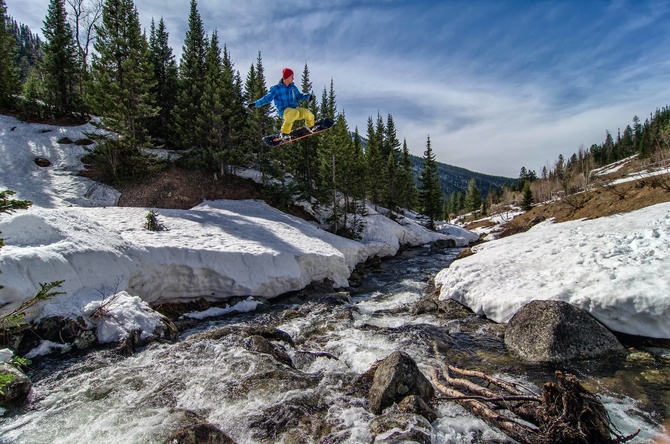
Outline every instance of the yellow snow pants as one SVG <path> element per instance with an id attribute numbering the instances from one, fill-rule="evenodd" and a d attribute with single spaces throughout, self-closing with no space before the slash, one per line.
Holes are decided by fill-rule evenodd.
<path id="1" fill-rule="evenodd" d="M 297 108 L 285 108 L 283 115 L 283 123 L 281 128 L 281 132 L 285 134 L 289 134 L 291 132 L 293 124 L 296 120 L 304 119 L 306 126 L 310 127 L 314 125 L 315 121 L 315 117 L 313 113 L 306 108 L 299 107 Z"/>

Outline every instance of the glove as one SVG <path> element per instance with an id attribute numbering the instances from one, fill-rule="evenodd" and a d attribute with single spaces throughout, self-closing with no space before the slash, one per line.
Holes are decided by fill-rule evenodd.
<path id="1" fill-rule="evenodd" d="M 249 103 L 248 103 L 247 107 L 250 109 L 254 109 L 256 107 L 255 102 L 251 102 Z"/>

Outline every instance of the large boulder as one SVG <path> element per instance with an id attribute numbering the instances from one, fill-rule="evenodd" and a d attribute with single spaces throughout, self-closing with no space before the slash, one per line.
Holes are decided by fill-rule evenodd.
<path id="1" fill-rule="evenodd" d="M 418 368 L 415 362 L 407 353 L 396 351 L 387 357 L 376 369 L 368 397 L 371 413 L 380 414 L 385 409 L 411 395 L 416 395 L 429 405 L 435 392 L 433 386 Z"/>
<path id="2" fill-rule="evenodd" d="M 506 329 L 504 342 L 507 348 L 514 354 L 525 361 L 555 363 L 573 360 L 594 358 L 614 352 L 623 352 L 623 346 L 610 331 L 589 314 L 563 301 L 535 300 L 522 307 L 510 320 Z"/>

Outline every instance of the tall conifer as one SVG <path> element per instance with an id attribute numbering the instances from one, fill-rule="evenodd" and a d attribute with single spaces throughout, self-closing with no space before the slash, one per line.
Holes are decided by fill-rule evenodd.
<path id="1" fill-rule="evenodd" d="M 79 79 L 80 74 L 77 61 L 77 48 L 71 28 L 68 22 L 65 6 L 65 0 L 51 0 L 48 8 L 48 12 L 42 29 L 45 39 L 43 46 L 42 68 L 45 81 L 44 83 L 46 96 L 45 100 L 52 112 L 57 117 L 68 115 L 81 110 L 81 96 L 78 89 L 80 84 Z"/>
<path id="2" fill-rule="evenodd" d="M 419 196 L 422 213 L 429 218 L 428 228 L 435 229 L 435 221 L 438 220 L 442 210 L 442 191 L 439 178 L 436 159 L 431 147 L 430 137 L 428 137 L 426 147 L 423 158 L 423 168 L 420 179 L 421 183 L 419 190 Z"/>
<path id="3" fill-rule="evenodd" d="M 138 177 L 141 173 L 137 159 L 139 152 L 137 145 L 147 141 L 147 132 L 144 126 L 149 117 L 156 114 L 155 108 L 151 106 L 150 91 L 153 85 L 152 69 L 148 52 L 148 43 L 141 31 L 137 10 L 132 0 L 106 0 L 103 9 L 102 22 L 97 28 L 98 37 L 94 45 L 96 51 L 92 59 L 92 85 L 90 97 L 94 112 L 101 117 L 100 126 L 119 137 L 107 139 L 96 147 L 97 158 L 106 166 L 112 182 L 125 178 Z"/>
<path id="4" fill-rule="evenodd" d="M 149 50 L 155 83 L 151 91 L 151 96 L 153 100 L 153 104 L 158 110 L 158 114 L 148 124 L 150 134 L 157 142 L 168 148 L 173 148 L 177 145 L 174 118 L 173 112 L 177 102 L 178 90 L 178 73 L 176 61 L 168 42 L 169 36 L 165 26 L 164 20 L 161 16 L 157 28 L 152 20 L 150 33 Z"/>
<path id="5" fill-rule="evenodd" d="M 381 177 L 383 162 L 379 140 L 375 131 L 375 127 L 371 116 L 368 117 L 366 137 L 368 141 L 366 154 L 367 172 L 367 189 L 369 198 L 375 206 L 381 202 Z"/>
<path id="6" fill-rule="evenodd" d="M 398 205 L 402 208 L 409 209 L 413 209 L 416 203 L 417 193 L 414 178 L 413 167 L 408 147 L 406 140 L 404 140 L 398 173 L 397 187 L 398 191 Z"/>
<path id="7" fill-rule="evenodd" d="M 174 115 L 181 144 L 186 148 L 194 147 L 199 148 L 203 146 L 204 131 L 197 126 L 201 101 L 204 89 L 205 75 L 205 61 L 207 50 L 207 44 L 203 24 L 198 9 L 196 0 L 191 0 L 188 27 L 184 41 L 182 54 L 179 66 L 179 88 L 178 103 L 175 109 Z"/>

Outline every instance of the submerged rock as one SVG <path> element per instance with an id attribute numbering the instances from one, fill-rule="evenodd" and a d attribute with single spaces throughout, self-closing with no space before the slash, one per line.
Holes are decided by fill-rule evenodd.
<path id="1" fill-rule="evenodd" d="M 615 336 L 605 327 L 589 314 L 563 301 L 536 300 L 531 302 L 520 309 L 509 321 L 504 340 L 506 346 L 514 354 L 525 361 L 557 363 L 577 359 L 585 359 L 594 358 L 613 352 L 623 352 L 624 348 Z"/>
<path id="2" fill-rule="evenodd" d="M 165 441 L 165 444 L 236 444 L 236 442 L 217 427 L 208 423 L 198 423 L 200 424 L 191 425 L 184 427 L 172 433 L 169 438 Z"/>
<path id="3" fill-rule="evenodd" d="M 374 444 L 387 444 L 409 442 L 413 443 L 428 444 L 432 442 L 431 437 L 433 433 L 433 428 L 426 418 L 416 414 L 406 413 L 388 413 L 374 419 L 370 424 L 370 430 L 374 437 Z"/>

